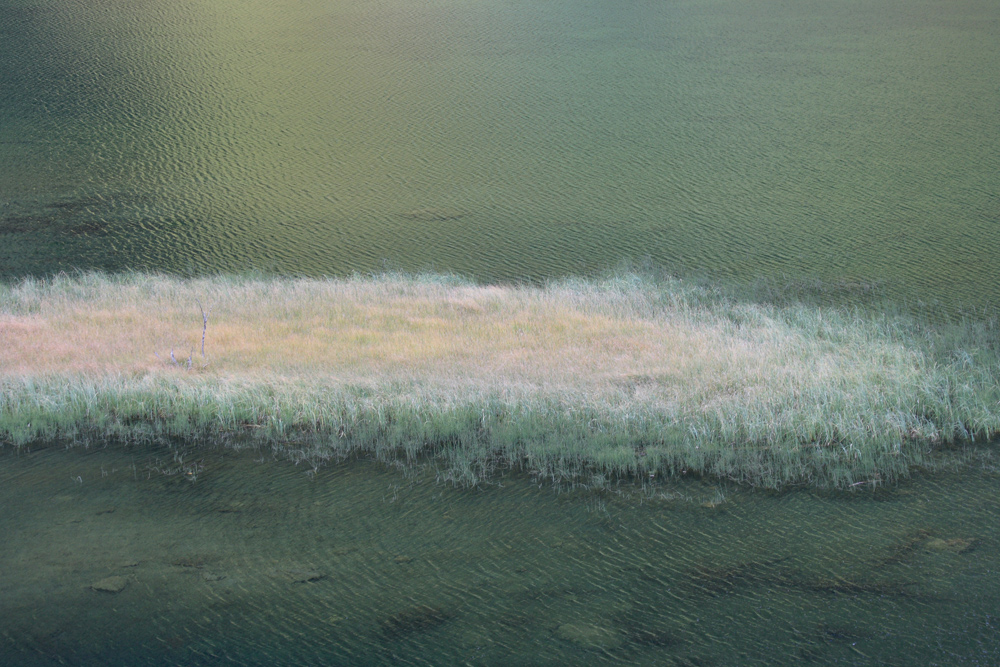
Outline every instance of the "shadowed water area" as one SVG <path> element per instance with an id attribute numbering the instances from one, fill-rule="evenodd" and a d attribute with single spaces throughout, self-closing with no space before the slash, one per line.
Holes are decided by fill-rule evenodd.
<path id="1" fill-rule="evenodd" d="M 355 461 L 313 468 L 264 451 L 52 448 L 1 456 L 0 477 L 3 579 L 0 583 L 0 662 L 13 665 L 416 664 L 831 665 L 998 664 L 999 545 L 996 461 L 987 455 L 888 489 L 850 494 L 799 490 L 769 495 L 693 480 L 605 490 L 558 490 L 515 474 L 474 490 L 437 483 L 430 468 L 406 475 L 373 462 Z"/>
<path id="2" fill-rule="evenodd" d="M 455 271 L 485 280 L 516 280 L 601 271 L 627 257 L 716 276 L 743 278 L 780 275 L 847 282 L 882 281 L 896 295 L 986 305 L 998 302 L 1000 139 L 995 115 L 1000 105 L 1000 5 L 970 0 L 715 1 L 493 0 L 269 0 L 156 2 L 0 0 L 0 273 L 18 275 L 72 268 L 139 268 L 197 272 L 254 268 L 316 275 L 380 269 Z"/>

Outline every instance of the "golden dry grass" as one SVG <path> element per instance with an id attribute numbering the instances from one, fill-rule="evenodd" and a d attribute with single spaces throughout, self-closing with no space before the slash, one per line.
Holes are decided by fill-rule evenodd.
<path id="1" fill-rule="evenodd" d="M 7 312 L 0 313 L 0 367 L 6 375 L 88 374 L 173 374 L 177 369 L 168 362 L 171 349 L 182 364 L 190 357 L 198 375 L 256 378 L 331 378 L 347 382 L 408 380 L 436 386 L 477 384 L 490 387 L 505 385 L 592 394 L 624 390 L 669 401 L 695 402 L 703 407 L 736 395 L 747 399 L 785 389 L 793 393 L 878 375 L 884 382 L 907 383 L 919 372 L 920 356 L 896 342 L 856 335 L 833 344 L 807 336 L 761 310 L 741 324 L 700 307 L 660 308 L 638 289 L 623 294 L 620 286 L 553 285 L 547 288 L 480 286 L 396 278 L 376 280 L 186 281 L 153 276 L 129 285 L 94 284 L 69 296 L 57 289 L 13 291 Z M 209 312 L 204 360 L 200 355 L 202 322 L 199 301 Z"/>

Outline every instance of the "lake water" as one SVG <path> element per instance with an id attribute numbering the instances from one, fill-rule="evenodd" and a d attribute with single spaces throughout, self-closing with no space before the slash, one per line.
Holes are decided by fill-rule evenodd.
<path id="1" fill-rule="evenodd" d="M 101 449 L 51 447 L 0 455 L 0 564 L 0 663 L 7 665 L 516 665 L 601 664 L 676 666 L 791 665 L 1000 665 L 1000 502 L 996 456 L 974 457 L 950 471 L 924 475 L 890 489 L 847 494 L 801 490 L 772 495 L 690 479 L 611 491 L 556 489 L 521 475 L 504 476 L 477 490 L 436 483 L 431 468 L 406 475 L 373 462 L 353 461 L 314 468 L 263 452 L 203 448 L 190 451 L 112 446 Z"/>
<path id="2" fill-rule="evenodd" d="M 0 277 L 75 268 L 158 269 L 187 273 L 256 269 L 317 275 L 384 269 L 455 271 L 489 282 L 599 272 L 626 259 L 647 259 L 682 272 L 744 280 L 764 276 L 853 284 L 879 281 L 894 296 L 987 306 L 1000 303 L 1000 2 L 970 0 L 0 0 Z M 3 665 L 421 664 L 858 665 L 1000 665 L 1000 535 L 996 464 L 967 463 L 875 492 L 829 493 L 801 489 L 772 494 L 689 480 L 607 491 L 556 489 L 513 474 L 477 490 L 437 484 L 432 469 L 403 472 L 360 460 L 311 469 L 268 453 L 119 447 L 0 449 L 0 659 Z"/>
<path id="3" fill-rule="evenodd" d="M 109 0 L 0 0 L 0 273 L 10 276 L 78 267 L 149 268 L 191 272 L 253 268 L 314 274 L 383 269 L 455 271 L 484 280 L 515 280 L 594 272 L 645 256 L 682 272 L 741 278 L 772 276 L 852 282 L 882 281 L 892 294 L 996 306 L 1000 287 L 1000 4 L 980 0 L 503 0 L 180 0 L 169 2 Z"/>

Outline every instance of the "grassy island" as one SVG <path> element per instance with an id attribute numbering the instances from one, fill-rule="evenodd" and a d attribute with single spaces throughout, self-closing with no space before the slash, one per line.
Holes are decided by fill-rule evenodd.
<path id="1" fill-rule="evenodd" d="M 161 275 L 88 273 L 0 285 L 0 442 L 9 447 L 59 439 L 87 445 L 110 439 L 131 442 L 184 439 L 267 445 L 315 459 L 365 453 L 392 460 L 435 460 L 452 479 L 472 484 L 502 467 L 519 467 L 556 478 L 702 474 L 770 488 L 799 482 L 841 487 L 889 482 L 921 464 L 934 448 L 1000 434 L 1000 341 L 995 324 L 985 319 L 937 322 L 885 308 L 821 306 L 800 301 L 737 298 L 730 292 L 667 277 L 654 278 L 625 273 L 601 280 L 567 280 L 542 286 L 481 286 L 450 276 L 385 276 L 330 279 L 223 277 L 180 279 Z"/>

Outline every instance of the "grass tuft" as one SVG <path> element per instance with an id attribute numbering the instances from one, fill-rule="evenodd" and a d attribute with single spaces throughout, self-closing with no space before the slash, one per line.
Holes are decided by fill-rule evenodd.
<path id="1" fill-rule="evenodd" d="M 452 276 L 382 276 L 324 280 L 220 276 L 184 280 L 161 275 L 89 273 L 0 284 L 0 441 L 16 446 L 59 437 L 87 443 L 111 436 L 138 442 L 178 438 L 264 443 L 321 458 L 366 453 L 390 460 L 435 457 L 444 462 L 451 479 L 472 485 L 500 468 L 521 467 L 555 479 L 594 475 L 634 476 L 698 474 L 771 488 L 802 483 L 839 487 L 886 483 L 906 475 L 936 448 L 1000 434 L 1000 337 L 995 319 L 927 318 L 887 306 L 837 307 L 787 298 L 740 298 L 729 291 L 670 278 L 624 272 L 599 280 L 566 280 L 541 286 L 479 286 Z M 174 363 L 163 357 L 174 349 L 192 353 Z"/>

